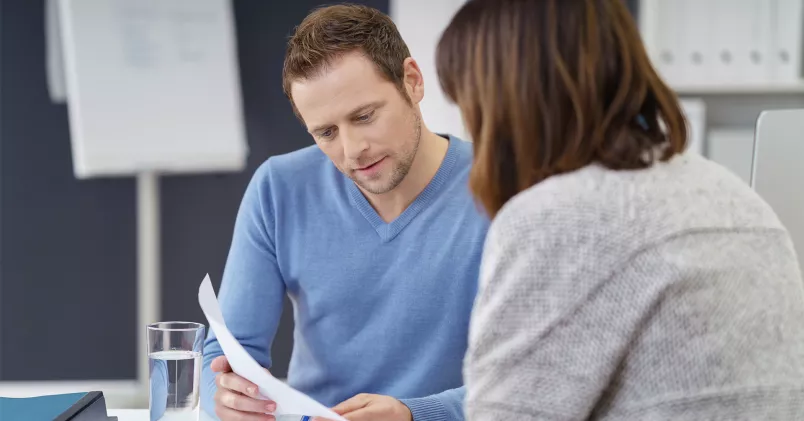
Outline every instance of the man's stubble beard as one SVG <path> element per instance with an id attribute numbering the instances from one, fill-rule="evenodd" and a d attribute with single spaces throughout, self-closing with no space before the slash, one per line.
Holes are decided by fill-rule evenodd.
<path id="1" fill-rule="evenodd" d="M 392 170 L 389 182 L 383 186 L 372 186 L 362 182 L 355 177 L 351 179 L 360 186 L 364 190 L 372 194 L 384 194 L 394 189 L 402 182 L 409 172 L 415 159 L 421 139 L 422 129 L 422 122 L 420 117 L 413 111 L 414 122 L 413 120 L 414 127 L 413 144 L 412 150 L 400 157 L 398 163 Z"/>

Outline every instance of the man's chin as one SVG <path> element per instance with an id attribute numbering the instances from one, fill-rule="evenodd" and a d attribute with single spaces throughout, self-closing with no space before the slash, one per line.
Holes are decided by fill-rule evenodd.
<path id="1" fill-rule="evenodd" d="M 393 189 L 393 187 L 388 185 L 388 183 L 380 180 L 366 180 L 352 179 L 361 189 L 370 193 L 378 195 L 386 193 Z"/>

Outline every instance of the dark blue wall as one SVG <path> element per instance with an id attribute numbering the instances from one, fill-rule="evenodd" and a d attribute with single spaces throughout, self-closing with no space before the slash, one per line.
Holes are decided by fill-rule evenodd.
<path id="1" fill-rule="evenodd" d="M 78 181 L 73 177 L 66 106 L 52 104 L 46 90 L 44 28 L 44 1 L 4 0 L 0 4 L 0 158 L 0 380 L 86 379 L 135 378 L 136 324 L 135 186 L 132 179 Z"/>

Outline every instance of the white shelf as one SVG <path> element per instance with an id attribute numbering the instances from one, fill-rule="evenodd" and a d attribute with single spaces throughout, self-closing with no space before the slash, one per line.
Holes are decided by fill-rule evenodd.
<path id="1" fill-rule="evenodd" d="M 804 81 L 800 82 L 767 84 L 730 84 L 708 85 L 682 85 L 670 86 L 674 91 L 681 96 L 697 95 L 804 95 Z"/>

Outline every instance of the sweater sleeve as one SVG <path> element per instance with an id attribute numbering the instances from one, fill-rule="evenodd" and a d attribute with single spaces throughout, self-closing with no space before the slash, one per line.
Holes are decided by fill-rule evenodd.
<path id="1" fill-rule="evenodd" d="M 271 367 L 270 348 L 279 324 L 285 292 L 285 286 L 277 261 L 273 238 L 273 217 L 269 178 L 269 164 L 265 163 L 259 168 L 246 189 L 236 220 L 233 237 L 218 298 L 227 327 L 238 341 L 258 363 L 267 368 Z M 209 332 L 204 348 L 201 387 L 201 403 L 203 411 L 214 416 L 215 373 L 211 371 L 210 364 L 213 359 L 224 354 L 213 332 Z"/>
<path id="2" fill-rule="evenodd" d="M 465 387 L 460 388 L 451 389 L 438 394 L 420 398 L 408 399 L 403 399 L 400 401 L 409 408 L 413 417 L 413 421 L 464 421 L 463 407 L 465 394 Z"/>
<path id="3" fill-rule="evenodd" d="M 551 205 L 552 210 L 532 202 L 518 202 L 503 210 L 495 219 L 489 232 L 480 272 L 480 290 L 473 313 L 470 328 L 469 348 L 465 362 L 466 400 L 467 419 L 473 421 L 513 419 L 522 420 L 587 420 L 615 372 L 640 317 L 638 309 L 630 310 L 627 302 L 629 295 L 608 287 L 618 252 L 615 241 L 610 242 L 594 228 L 600 224 L 596 217 L 571 208 Z"/>

